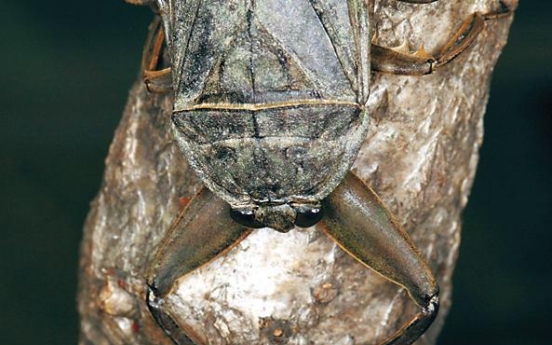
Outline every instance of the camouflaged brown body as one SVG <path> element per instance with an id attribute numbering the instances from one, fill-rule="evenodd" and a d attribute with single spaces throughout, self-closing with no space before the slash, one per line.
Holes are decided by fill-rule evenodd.
<path id="1" fill-rule="evenodd" d="M 368 118 L 364 106 L 367 99 L 369 62 L 362 56 L 368 56 L 369 44 L 367 10 L 363 1 L 294 2 L 267 0 L 250 1 L 174 2 L 172 7 L 160 11 L 170 11 L 178 21 L 164 22 L 168 32 L 177 33 L 167 38 L 173 58 L 173 83 L 175 87 L 175 102 L 173 118 L 177 141 L 206 186 L 235 208 L 255 208 L 261 205 L 274 206 L 285 204 L 317 204 L 339 184 L 352 164 L 366 131 Z"/>

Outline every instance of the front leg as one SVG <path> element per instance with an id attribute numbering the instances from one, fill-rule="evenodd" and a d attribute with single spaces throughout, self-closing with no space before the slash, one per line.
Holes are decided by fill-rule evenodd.
<path id="1" fill-rule="evenodd" d="M 401 75 L 423 75 L 432 73 L 434 70 L 447 64 L 468 48 L 478 36 L 480 32 L 484 29 L 486 20 L 501 18 L 512 14 L 511 10 L 506 6 L 502 0 L 498 0 L 497 9 L 488 13 L 481 13 L 477 12 L 470 15 L 458 30 L 447 42 L 441 50 L 434 57 L 424 52 L 418 52 L 414 54 L 405 54 L 392 49 L 372 44 L 371 49 L 371 62 L 372 70 L 376 71 Z M 415 3 L 419 4 L 433 2 L 436 0 L 397 0 L 402 2 Z"/>
<path id="2" fill-rule="evenodd" d="M 176 280 L 228 251 L 251 232 L 231 219 L 229 205 L 204 187 L 190 202 L 188 206 L 179 214 L 171 228 L 167 233 L 160 246 L 150 267 L 147 279 L 148 289 L 147 304 L 150 311 L 157 323 L 176 344 L 183 345 L 206 344 L 205 340 L 188 329 L 183 329 L 179 327 L 164 307 L 164 300 L 171 290 Z"/>
<path id="3" fill-rule="evenodd" d="M 343 181 L 330 195 L 324 202 L 325 216 L 323 220 L 323 227 L 329 236 L 335 240 L 337 244 L 361 263 L 377 272 L 391 281 L 405 288 L 411 298 L 422 309 L 408 323 L 384 341 L 380 345 L 402 345 L 411 344 L 419 338 L 431 324 L 437 315 L 439 303 L 438 294 L 438 286 L 428 265 L 418 252 L 416 246 L 375 193 L 356 176 L 350 172 Z"/>
<path id="4" fill-rule="evenodd" d="M 152 93 L 168 93 L 172 88 L 171 68 L 169 66 L 165 56 L 166 43 L 162 20 L 160 16 L 156 15 L 153 21 L 150 25 L 148 36 L 143 50 L 142 59 L 142 66 L 143 80 L 148 91 Z"/>

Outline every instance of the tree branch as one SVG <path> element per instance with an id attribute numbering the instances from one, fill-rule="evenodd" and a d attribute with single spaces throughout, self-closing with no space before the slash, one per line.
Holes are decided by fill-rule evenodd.
<path id="1" fill-rule="evenodd" d="M 471 47 L 450 64 L 428 76 L 410 77 L 376 73 L 372 75 L 369 105 L 372 120 L 369 132 L 352 170 L 372 186 L 405 227 L 429 262 L 440 284 L 442 307 L 437 320 L 418 344 L 434 344 L 450 306 L 452 273 L 457 256 L 460 236 L 460 217 L 471 189 L 483 133 L 483 116 L 488 97 L 490 76 L 507 36 L 510 18 L 487 20 L 486 27 Z M 266 229 L 257 231 L 226 255 L 180 280 L 167 302 L 181 323 L 186 323 L 212 344 L 265 344 L 274 341 L 273 329 L 282 328 L 287 344 L 373 344 L 384 339 L 415 313 L 416 309 L 404 291 L 353 260 L 315 227 L 283 234 Z M 149 95 L 140 79 L 131 90 L 128 102 L 108 155 L 103 184 L 87 218 L 81 252 L 79 296 L 79 310 L 82 318 L 80 344 L 171 344 L 148 314 L 145 302 L 145 270 L 158 244 L 187 197 L 193 196 L 200 183 L 175 145 L 170 131 L 171 95 Z M 373 18 L 374 40 L 382 46 L 401 46 L 406 42 L 411 50 L 437 51 L 471 12 L 489 12 L 496 0 L 448 1 L 417 5 L 382 0 L 375 3 Z M 514 9 L 516 0 L 507 3 Z"/>

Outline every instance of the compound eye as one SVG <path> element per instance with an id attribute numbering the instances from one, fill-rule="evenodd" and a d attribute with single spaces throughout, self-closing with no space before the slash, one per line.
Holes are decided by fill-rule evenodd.
<path id="1" fill-rule="evenodd" d="M 296 218 L 295 223 L 298 227 L 302 227 L 304 228 L 313 226 L 321 220 L 323 216 L 323 211 L 321 207 L 298 207 L 296 210 L 297 214 Z"/>
<path id="2" fill-rule="evenodd" d="M 239 224 L 249 228 L 260 228 L 265 227 L 257 221 L 256 222 L 254 211 L 251 209 L 230 209 L 230 215 L 233 220 Z"/>

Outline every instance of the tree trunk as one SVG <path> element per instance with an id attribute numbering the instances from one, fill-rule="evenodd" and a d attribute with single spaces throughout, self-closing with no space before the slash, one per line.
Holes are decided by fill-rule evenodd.
<path id="1" fill-rule="evenodd" d="M 512 17 L 486 21 L 486 27 L 471 47 L 450 64 L 427 76 L 415 77 L 373 73 L 369 103 L 371 120 L 369 132 L 353 167 L 354 172 L 370 184 L 405 227 L 432 268 L 441 287 L 441 311 L 434 324 L 417 344 L 434 344 L 451 304 L 451 279 L 458 252 L 461 223 L 460 217 L 472 185 L 483 135 L 483 116 L 487 101 L 491 74 L 506 39 Z M 416 312 L 416 307 L 403 290 L 353 260 L 314 226 L 283 234 L 267 229 L 258 230 L 224 256 L 202 267 L 177 283 L 167 302 L 181 324 L 186 323 L 213 344 L 265 344 L 273 342 L 271 331 L 277 326 L 287 332 L 280 340 L 288 344 L 376 344 L 397 329 Z M 201 185 L 173 140 L 170 128 L 172 96 L 149 94 L 139 79 L 131 90 L 129 100 L 109 152 L 103 184 L 87 218 L 81 250 L 79 297 L 81 320 L 80 344 L 171 344 L 150 316 L 145 303 L 145 270 L 161 239 L 187 198 L 194 195 Z M 497 0 L 454 0 L 415 5 L 389 0 L 376 1 L 372 18 L 375 43 L 391 47 L 406 44 L 412 50 L 438 51 L 470 13 L 491 11 Z M 518 1 L 512 0 L 508 4 L 513 10 Z"/>

